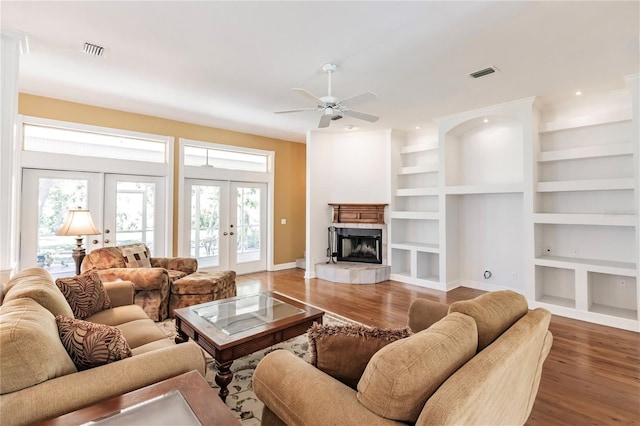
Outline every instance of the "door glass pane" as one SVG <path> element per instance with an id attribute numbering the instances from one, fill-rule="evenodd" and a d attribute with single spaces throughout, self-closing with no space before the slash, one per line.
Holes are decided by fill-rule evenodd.
<path id="1" fill-rule="evenodd" d="M 260 247 L 261 243 L 260 238 L 261 234 L 260 229 L 260 214 L 261 210 L 260 205 L 260 189 L 253 187 L 237 187 L 237 263 L 242 263 L 260 260 Z"/>
<path id="2" fill-rule="evenodd" d="M 37 251 L 37 265 L 47 270 L 53 275 L 63 276 L 68 275 L 75 275 L 75 264 L 71 253 L 75 247 L 75 238 L 55 235 L 61 226 L 68 210 L 80 207 L 87 208 L 88 181 L 81 179 L 70 179 L 38 178 L 38 228 Z"/>
<path id="3" fill-rule="evenodd" d="M 156 187 L 156 183 L 135 182 L 117 181 L 116 208 L 116 224 L 115 237 L 116 245 L 121 245 L 141 242 L 146 244 L 152 255 L 154 252 L 154 230 L 155 225 L 154 220 Z"/>
<path id="4" fill-rule="evenodd" d="M 201 266 L 219 266 L 220 204 L 220 186 L 198 185 L 191 185 L 191 215 L 190 238 L 190 256 L 197 258 Z"/>

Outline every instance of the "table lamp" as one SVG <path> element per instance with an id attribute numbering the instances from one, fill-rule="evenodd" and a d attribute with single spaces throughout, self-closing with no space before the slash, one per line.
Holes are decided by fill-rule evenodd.
<path id="1" fill-rule="evenodd" d="M 81 263 L 85 256 L 86 252 L 82 245 L 84 235 L 97 235 L 101 233 L 95 226 L 91 217 L 90 210 L 80 208 L 76 209 L 72 209 L 67 213 L 62 226 L 55 234 L 59 236 L 67 236 L 76 235 L 76 248 L 73 250 L 72 255 L 76 265 L 76 275 L 80 275 Z"/>

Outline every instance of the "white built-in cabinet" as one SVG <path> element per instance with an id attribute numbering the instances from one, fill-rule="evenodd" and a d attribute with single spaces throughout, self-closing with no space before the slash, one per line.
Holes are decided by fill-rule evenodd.
<path id="1" fill-rule="evenodd" d="M 638 267 L 640 244 L 638 210 L 640 206 L 638 128 L 638 78 L 628 80 L 630 89 L 548 106 L 532 98 L 437 119 L 437 129 L 406 134 L 391 132 L 391 184 L 389 257 L 392 270 L 392 279 L 445 291 L 461 286 L 490 290 L 511 289 L 526 295 L 531 307 L 545 307 L 555 314 L 640 332 L 638 278 Z"/>
<path id="2" fill-rule="evenodd" d="M 535 182 L 533 221 L 534 227 L 534 287 L 536 304 L 559 314 L 611 326 L 638 331 L 637 252 L 638 248 L 637 225 L 638 172 L 634 157 L 637 153 L 638 140 L 633 137 L 634 122 L 629 91 L 605 95 L 589 104 L 566 105 L 563 110 L 553 109 L 542 110 L 538 144 L 534 153 L 537 178 Z"/>
<path id="3" fill-rule="evenodd" d="M 391 133 L 392 161 L 392 199 L 389 216 L 390 222 L 390 234 L 389 255 L 391 259 L 391 278 L 400 281 L 440 289 L 439 204 L 439 189 L 438 185 L 439 165 L 438 140 L 437 131 L 433 130 L 406 135 L 395 132 Z"/>

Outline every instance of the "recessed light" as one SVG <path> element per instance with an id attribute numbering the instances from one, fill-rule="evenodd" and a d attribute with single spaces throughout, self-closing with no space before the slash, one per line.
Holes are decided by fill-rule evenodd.
<path id="1" fill-rule="evenodd" d="M 488 123 L 489 121 L 490 120 L 486 118 L 482 121 L 485 123 Z"/>
<path id="2" fill-rule="evenodd" d="M 578 90 L 578 91 L 575 92 L 575 95 L 578 96 L 582 95 L 582 92 Z"/>
<path id="3" fill-rule="evenodd" d="M 416 126 L 415 129 L 418 130 L 420 129 L 420 126 Z"/>
<path id="4" fill-rule="evenodd" d="M 346 128 L 348 130 L 354 130 L 356 127 L 353 125 L 347 125 Z"/>

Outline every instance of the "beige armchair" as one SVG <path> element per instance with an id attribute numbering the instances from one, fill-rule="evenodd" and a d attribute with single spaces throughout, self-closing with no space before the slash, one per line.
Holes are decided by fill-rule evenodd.
<path id="1" fill-rule="evenodd" d="M 145 244 L 132 244 L 120 246 L 100 248 L 87 254 L 83 261 L 81 268 L 82 272 L 96 270 L 103 281 L 115 281 L 119 279 L 133 282 L 135 287 L 135 304 L 141 306 L 150 318 L 156 321 L 162 321 L 168 317 L 168 311 L 170 288 L 172 282 L 195 272 L 198 267 L 197 259 L 189 258 L 154 258 L 149 255 L 150 251 Z"/>

